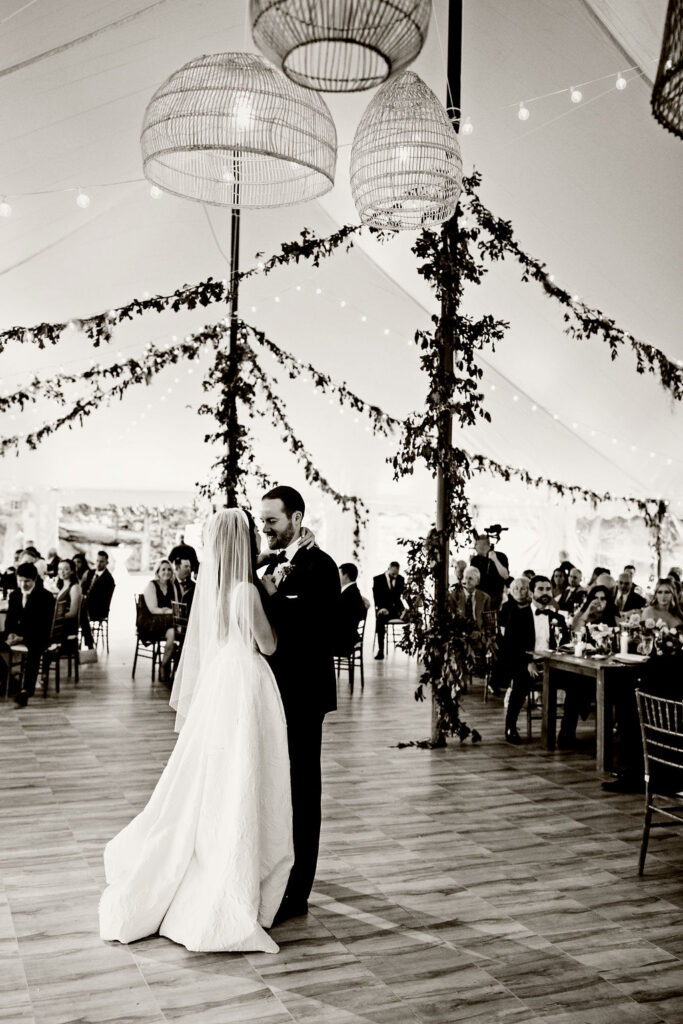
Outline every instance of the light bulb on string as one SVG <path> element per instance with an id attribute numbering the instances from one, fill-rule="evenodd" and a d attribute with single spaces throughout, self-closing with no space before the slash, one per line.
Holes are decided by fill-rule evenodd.
<path id="1" fill-rule="evenodd" d="M 4 197 L 1 203 L 0 201 L 0 216 L 6 219 L 10 217 L 12 212 L 12 207 Z"/>
<path id="2" fill-rule="evenodd" d="M 467 116 L 464 121 L 461 127 L 461 133 L 465 135 L 469 135 L 473 134 L 474 130 L 474 126 L 471 121 L 471 117 Z"/>
<path id="3" fill-rule="evenodd" d="M 530 116 L 530 110 L 525 106 L 523 101 L 520 101 L 519 107 L 517 115 L 519 120 L 524 121 L 528 120 Z"/>
<path id="4" fill-rule="evenodd" d="M 572 85 L 570 88 L 570 96 L 572 104 L 578 104 L 582 101 L 583 97 L 583 93 L 579 89 L 575 89 Z"/>
<path id="5" fill-rule="evenodd" d="M 83 209 L 87 209 L 90 205 L 91 200 L 87 193 L 83 191 L 83 189 L 79 188 L 76 199 L 76 203 L 79 208 Z"/>
<path id="6" fill-rule="evenodd" d="M 617 90 L 622 91 L 627 87 L 627 81 L 621 72 L 619 72 L 616 79 L 615 86 Z"/>
<path id="7" fill-rule="evenodd" d="M 161 188 L 154 184 L 150 188 L 150 194 L 151 198 L 156 199 L 154 200 L 161 198 L 164 194 Z"/>

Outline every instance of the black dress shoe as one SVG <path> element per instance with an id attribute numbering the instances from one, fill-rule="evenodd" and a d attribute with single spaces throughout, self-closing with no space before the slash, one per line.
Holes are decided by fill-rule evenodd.
<path id="1" fill-rule="evenodd" d="M 375 656 L 375 660 L 383 660 L 384 658 L 384 653 L 382 652 L 378 652 Z"/>
<path id="2" fill-rule="evenodd" d="M 645 789 L 644 780 L 638 776 L 622 774 L 611 780 L 602 782 L 602 789 L 608 792 L 625 793 L 643 793 Z"/>
<path id="3" fill-rule="evenodd" d="M 516 745 L 521 745 L 523 741 L 518 731 L 515 727 L 505 729 L 505 738 L 507 742 Z"/>
<path id="4" fill-rule="evenodd" d="M 275 927 L 287 920 L 308 914 L 308 905 L 307 901 L 292 901 L 285 899 L 278 910 L 275 916 L 271 927 Z"/>
<path id="5" fill-rule="evenodd" d="M 567 750 L 576 748 L 578 744 L 576 736 L 560 732 L 557 738 L 557 747 L 561 750 Z"/>
<path id="6" fill-rule="evenodd" d="M 29 695 L 27 691 L 22 690 L 13 697 L 18 707 L 26 707 L 29 699 Z"/>

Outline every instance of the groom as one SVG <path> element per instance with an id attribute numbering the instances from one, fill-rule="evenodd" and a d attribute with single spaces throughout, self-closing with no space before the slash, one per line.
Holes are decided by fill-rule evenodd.
<path id="1" fill-rule="evenodd" d="M 325 713 L 336 709 L 336 682 L 333 659 L 334 633 L 339 611 L 340 589 L 339 576 L 335 562 L 317 546 L 299 547 L 305 506 L 302 496 L 290 486 L 277 486 L 264 495 L 261 508 L 263 533 L 273 554 L 262 582 L 267 594 L 267 612 L 277 636 L 277 649 L 269 660 L 281 694 L 287 722 L 293 813 L 294 862 L 285 894 L 274 924 L 308 912 L 308 900 L 316 871 L 321 821 L 321 756 L 322 726 Z"/>

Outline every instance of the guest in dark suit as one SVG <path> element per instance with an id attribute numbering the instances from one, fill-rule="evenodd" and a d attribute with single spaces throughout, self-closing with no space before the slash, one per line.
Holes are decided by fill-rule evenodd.
<path id="1" fill-rule="evenodd" d="M 174 579 L 173 583 L 175 595 L 175 600 L 186 605 L 188 617 L 190 612 L 194 595 L 196 584 L 192 577 L 192 563 L 190 557 L 177 557 L 174 563 Z"/>
<path id="2" fill-rule="evenodd" d="M 80 622 L 85 645 L 88 649 L 93 649 L 93 637 L 90 623 L 94 621 L 101 621 L 107 618 L 116 584 L 114 578 L 108 568 L 108 554 L 104 551 L 97 551 L 96 567 L 87 571 L 82 585 L 83 597 Z"/>
<path id="3" fill-rule="evenodd" d="M 294 861 L 284 898 L 274 923 L 306 913 L 317 864 L 321 818 L 321 753 L 322 727 L 325 714 L 336 709 L 336 681 L 333 658 L 335 625 L 339 616 L 340 586 L 338 570 L 333 560 L 317 546 L 300 547 L 305 506 L 302 496 L 292 487 L 278 486 L 264 496 L 261 509 L 263 531 L 271 551 L 279 554 L 271 560 L 261 582 L 266 592 L 266 611 L 277 635 L 277 649 L 269 660 L 281 694 L 287 723 L 292 789 Z"/>
<path id="4" fill-rule="evenodd" d="M 630 573 L 624 571 L 617 577 L 617 592 L 615 600 L 616 609 L 619 614 L 643 608 L 646 604 L 645 598 L 636 592 Z"/>
<path id="5" fill-rule="evenodd" d="M 378 645 L 378 652 L 374 658 L 381 661 L 384 657 L 386 625 L 390 619 L 399 619 L 403 618 L 406 608 L 402 597 L 405 584 L 404 577 L 399 574 L 400 567 L 398 562 L 392 561 L 385 573 L 373 577 L 373 595 L 376 617 L 376 630 Z"/>
<path id="6" fill-rule="evenodd" d="M 349 656 L 353 650 L 358 638 L 358 626 L 365 619 L 369 602 L 362 596 L 357 586 L 358 570 L 354 563 L 344 563 L 339 566 L 341 592 L 338 621 L 336 622 L 334 655 Z"/>
<path id="7" fill-rule="evenodd" d="M 178 541 L 171 551 L 168 557 L 173 565 L 177 559 L 189 559 L 191 566 L 191 572 L 196 575 L 199 567 L 199 562 L 195 547 L 185 543 L 184 534 L 178 535 Z"/>
<path id="8" fill-rule="evenodd" d="M 23 563 L 17 567 L 17 587 L 10 595 L 6 617 L 4 637 L 0 651 L 3 680 L 5 686 L 9 685 L 8 672 L 10 649 L 22 644 L 28 648 L 22 690 L 14 697 L 19 707 L 25 707 L 34 693 L 42 655 L 49 643 L 55 603 L 52 595 L 41 586 L 37 586 L 38 572 L 34 563 Z"/>
<path id="9" fill-rule="evenodd" d="M 568 585 L 562 594 L 558 604 L 559 610 L 568 612 L 573 616 L 586 598 L 586 591 L 582 587 L 581 583 L 582 579 L 582 574 L 581 570 L 574 566 L 569 570 L 568 577 Z"/>
<path id="10" fill-rule="evenodd" d="M 480 574 L 480 589 L 489 595 L 491 599 L 491 609 L 497 611 L 501 604 L 504 590 L 507 582 L 510 578 L 508 557 L 503 552 L 495 550 L 489 534 L 485 533 L 480 535 L 475 535 L 475 553 L 470 560 L 470 565 L 478 569 Z M 488 530 L 493 536 L 499 538 L 500 534 L 492 527 Z"/>
<path id="11" fill-rule="evenodd" d="M 512 683 L 505 723 L 505 737 L 508 742 L 519 745 L 522 741 L 517 729 L 517 719 L 533 682 L 538 679 L 541 674 L 533 653 L 557 648 L 557 636 L 562 644 L 568 639 L 569 633 L 563 617 L 553 609 L 552 585 L 548 577 L 537 575 L 530 583 L 531 605 L 518 605 L 518 609 L 511 609 L 504 635 L 504 651 L 512 670 Z"/>
<path id="12" fill-rule="evenodd" d="M 490 596 L 479 589 L 480 579 L 479 570 L 473 566 L 469 566 L 464 570 L 461 588 L 454 586 L 449 593 L 449 608 L 454 617 L 460 619 L 470 619 L 479 631 L 485 626 L 484 615 L 491 611 L 491 601 Z"/>

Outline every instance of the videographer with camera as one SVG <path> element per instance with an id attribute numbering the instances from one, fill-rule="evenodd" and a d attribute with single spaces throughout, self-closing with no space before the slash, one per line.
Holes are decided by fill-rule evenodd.
<path id="1" fill-rule="evenodd" d="M 503 531 L 508 529 L 498 524 L 494 524 L 485 529 L 484 533 L 479 535 L 475 533 L 475 553 L 470 560 L 470 564 L 478 569 L 480 574 L 479 589 L 488 594 L 491 600 L 491 611 L 497 611 L 500 607 L 506 583 L 510 578 L 508 557 L 501 551 L 494 550 L 492 539 L 498 542 Z"/>

